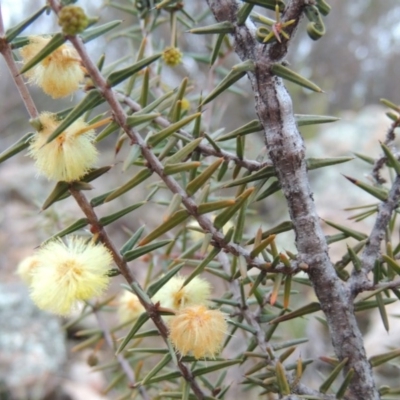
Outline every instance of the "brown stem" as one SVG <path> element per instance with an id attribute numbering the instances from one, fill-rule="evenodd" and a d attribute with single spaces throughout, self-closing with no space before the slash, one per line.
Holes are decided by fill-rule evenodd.
<path id="1" fill-rule="evenodd" d="M 30 94 L 24 81 L 22 77 L 19 72 L 18 68 L 14 60 L 11 49 L 5 38 L 0 36 L 0 51 L 3 56 L 17 88 L 24 103 L 25 107 L 29 114 L 31 118 L 37 118 L 39 114 Z"/>
<path id="2" fill-rule="evenodd" d="M 151 400 L 146 390 L 143 386 L 137 386 L 135 374 L 131 367 L 129 363 L 122 354 L 116 355 L 117 360 L 125 374 L 128 380 L 129 384 L 131 388 L 137 388 L 141 396 L 145 400 Z M 92 308 L 98 324 L 103 333 L 104 339 L 111 351 L 115 351 L 113 338 L 110 332 L 107 327 L 107 325 L 100 313 L 94 305 Z"/>
<path id="3" fill-rule="evenodd" d="M 135 277 L 130 270 L 127 263 L 119 253 L 110 239 L 102 225 L 100 224 L 97 216 L 89 202 L 83 193 L 71 186 L 69 190 L 71 194 L 91 224 L 93 234 L 97 234 L 102 243 L 106 246 L 111 253 L 114 261 L 122 275 L 131 286 L 134 283 L 138 283 Z M 163 320 L 159 314 L 158 309 L 153 303 L 149 303 L 143 300 L 142 296 L 138 296 L 139 299 L 151 319 L 152 319 L 164 341 L 167 341 L 169 331 Z M 198 399 L 203 399 L 204 395 L 197 383 L 191 372 L 184 363 L 181 362 L 178 357 L 178 366 L 185 380 L 189 382 L 194 393 Z"/>

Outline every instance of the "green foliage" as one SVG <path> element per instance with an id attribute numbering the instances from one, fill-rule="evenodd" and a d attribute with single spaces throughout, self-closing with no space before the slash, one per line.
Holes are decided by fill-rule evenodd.
<path id="1" fill-rule="evenodd" d="M 73 351 L 101 347 L 106 343 L 116 355 L 112 362 L 98 365 L 94 369 L 112 372 L 104 393 L 126 399 L 125 387 L 131 385 L 128 395 L 159 398 L 233 398 L 240 391 L 249 391 L 251 396 L 266 395 L 273 399 L 302 393 L 300 384 L 314 386 L 315 398 L 344 398 L 357 374 L 349 358 L 333 359 L 323 355 L 333 368 L 324 376 L 317 376 L 311 384 L 303 376 L 305 367 L 313 368 L 315 359 L 305 360 L 301 358 L 305 322 L 317 318 L 324 326 L 332 322 L 322 316 L 329 306 L 321 300 L 307 299 L 316 287 L 308 260 L 290 251 L 306 252 L 299 244 L 293 209 L 281 222 L 270 224 L 264 221 L 263 207 L 288 196 L 289 189 L 273 161 L 274 143 L 266 143 L 270 158 L 255 156 L 248 143 L 270 128 L 254 116 L 226 134 L 221 124 L 222 102 L 227 102 L 226 109 L 231 107 L 230 97 L 238 96 L 244 102 L 244 86 L 251 86 L 241 78 L 250 76 L 254 91 L 260 70 L 273 82 L 283 84 L 281 78 L 320 94 L 322 89 L 281 60 L 259 59 L 290 40 L 293 27 L 304 13 L 309 22 L 305 30 L 313 41 L 322 38 L 326 32 L 323 19 L 330 13 L 330 5 L 324 0 L 308 4 L 288 21 L 285 10 L 291 2 L 264 0 L 243 0 L 234 20 L 214 22 L 204 6 L 204 13 L 197 13 L 195 5 L 177 0 L 122 0 L 105 2 L 106 10 L 122 12 L 128 22 L 126 27 L 117 20 L 100 25 L 88 19 L 80 7 L 68 4 L 58 13 L 61 30 L 21 68 L 21 74 L 34 75 L 38 68 L 45 68 L 54 51 L 67 44 L 75 47 L 80 58 L 78 63 L 87 76 L 81 101 L 75 100 L 71 108 L 57 112 L 58 124 L 45 136 L 42 149 L 58 146 L 106 123 L 105 129 L 90 138 L 95 145 L 101 142 L 99 167 L 84 172 L 77 182 L 56 182 L 40 209 L 57 212 L 60 202 L 76 202 L 85 217 L 72 217 L 64 227 L 54 225 L 46 242 L 90 229 L 88 240 L 105 246 L 113 258 L 115 266 L 108 276 L 123 275 L 132 298 L 128 306 L 118 297 L 118 306 L 110 300 L 87 302 L 81 315 L 68 323 L 68 329 L 78 324 L 85 318 L 136 304 L 128 322 L 79 333 L 80 341 Z M 326 243 L 343 243 L 331 277 L 347 287 L 362 273 L 374 272 L 370 286 L 360 286 L 347 298 L 352 311 L 378 310 L 383 326 L 389 331 L 389 318 L 386 307 L 400 297 L 398 286 L 400 241 L 396 235 L 397 197 L 394 188 L 400 174 L 400 162 L 392 138 L 400 122 L 400 107 L 384 98 L 381 102 L 389 108 L 392 125 L 386 139 L 380 146 L 383 155 L 378 161 L 368 155 L 353 153 L 374 168 L 373 181 L 366 183 L 356 178 L 344 177 L 359 189 L 375 197 L 376 204 L 355 206 L 362 211 L 349 218 L 357 222 L 377 216 L 382 206 L 393 203 L 393 212 L 382 228 L 383 251 L 372 254 L 373 266 L 367 271 L 365 249 L 374 238 L 363 227 L 323 220 L 336 233 L 325 236 Z M 209 357 L 197 357 L 195 350 L 171 345 L 168 327 L 189 307 L 203 307 L 209 312 L 222 312 L 230 325 L 218 352 Z M 56 22 L 57 2 L 53 1 L 5 32 L 5 43 L 18 59 L 18 48 L 25 48 L 30 39 L 21 33 L 47 11 Z M 85 46 L 85 42 L 105 37 L 112 43 L 128 43 L 135 52 L 117 60 L 109 60 L 107 52 L 96 65 Z M 0 154 L 0 164 L 31 147 L 32 139 L 47 131 L 27 100 L 26 104 L 36 132 L 22 133 L 11 146 Z M 252 25 L 259 52 L 254 52 L 254 59 L 230 59 L 246 23 Z M 292 114 L 288 106 L 289 123 L 281 128 L 297 130 L 301 126 L 335 122 L 339 118 L 324 115 Z M 292 169 L 320 170 L 353 160 L 349 157 L 328 158 L 322 153 L 319 158 L 303 158 Z M 183 55 L 202 72 L 211 65 L 208 82 L 200 82 L 179 65 Z M 195 329 L 193 342 L 207 348 L 215 339 L 214 324 L 207 333 L 204 324 Z M 370 357 L 369 362 L 375 368 L 399 357 L 399 349 Z M 198 301 L 202 279 L 212 282 L 216 289 L 212 296 Z M 117 247 L 111 234 L 103 228 L 110 224 L 126 238 Z M 191 53 L 185 33 L 200 39 L 198 53 Z M 113 166 L 105 165 L 106 151 L 110 148 L 118 160 Z M 386 185 L 379 179 L 379 169 L 388 170 L 392 181 Z M 69 157 L 60 154 L 60 163 L 78 163 L 76 151 Z M 124 171 L 124 184 L 113 183 L 116 169 Z M 230 371 L 240 377 L 241 386 L 231 388 Z M 87 123 L 80 131 L 70 133 L 75 122 L 81 119 Z M 281 244 L 294 230 L 296 234 L 295 243 Z M 84 190 L 99 190 L 88 202 Z M 370 295 L 355 298 L 360 292 L 371 290 Z M 179 287 L 173 287 L 181 273 L 183 279 Z M 192 334 L 188 328 L 182 332 L 182 339 Z M 174 63 L 165 55 L 173 50 Z M 177 88 L 172 88 L 172 81 L 181 82 Z M 306 215 L 308 211 L 300 208 L 296 212 Z M 391 388 L 380 393 L 396 393 Z M 16 62 L 7 58 L 8 67 Z"/>

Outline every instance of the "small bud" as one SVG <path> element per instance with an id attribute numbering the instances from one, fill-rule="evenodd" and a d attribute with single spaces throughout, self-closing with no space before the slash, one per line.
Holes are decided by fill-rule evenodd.
<path id="1" fill-rule="evenodd" d="M 164 51 L 162 55 L 162 57 L 165 63 L 169 66 L 174 67 L 181 63 L 182 59 L 182 54 L 178 47 L 167 47 Z"/>
<path id="2" fill-rule="evenodd" d="M 87 364 L 91 367 L 93 367 L 97 365 L 99 360 L 98 359 L 98 358 L 95 353 L 92 353 L 88 356 L 87 360 Z"/>
<path id="3" fill-rule="evenodd" d="M 58 17 L 59 17 L 58 25 L 62 27 L 63 33 L 67 35 L 75 35 L 81 33 L 87 26 L 89 21 L 84 11 L 81 7 L 73 5 L 70 5 L 63 7 L 59 13 Z"/>
<path id="4" fill-rule="evenodd" d="M 190 109 L 190 102 L 185 96 L 183 99 L 182 97 L 181 104 L 181 109 L 182 111 L 186 111 Z"/>
<path id="5" fill-rule="evenodd" d="M 199 359 L 207 356 L 213 358 L 218 354 L 222 346 L 225 335 L 227 331 L 227 325 L 224 314 L 218 310 L 210 310 L 201 305 L 199 306 L 187 307 L 178 312 L 175 316 L 171 318 L 169 323 L 170 331 L 170 339 L 175 348 L 184 356 L 192 352 L 195 358 Z"/>

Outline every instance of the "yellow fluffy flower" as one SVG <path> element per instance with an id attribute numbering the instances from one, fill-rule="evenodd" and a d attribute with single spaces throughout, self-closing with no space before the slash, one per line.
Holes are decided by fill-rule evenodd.
<path id="1" fill-rule="evenodd" d="M 26 284 L 30 285 L 32 281 L 32 276 L 35 270 L 38 266 L 39 264 L 37 256 L 33 255 L 35 256 L 31 256 L 27 257 L 20 262 L 17 268 L 16 272 Z"/>
<path id="2" fill-rule="evenodd" d="M 94 130 L 90 130 L 86 131 L 87 125 L 82 119 L 79 119 L 69 126 L 64 132 L 51 142 L 46 144 L 47 140 L 59 124 L 55 114 L 47 113 L 42 113 L 39 117 L 42 128 L 34 137 L 30 144 L 29 153 L 36 161 L 36 166 L 41 174 L 45 175 L 49 179 L 69 182 L 80 179 L 95 163 L 97 159 L 97 151 L 93 143 L 93 139 L 95 134 Z"/>
<path id="3" fill-rule="evenodd" d="M 38 265 L 32 275 L 31 290 L 31 298 L 39 308 L 61 315 L 68 315 L 79 300 L 88 300 L 101 294 L 110 281 L 107 274 L 112 262 L 112 256 L 103 244 L 86 243 L 83 238 L 73 237 L 65 244 L 60 240 L 51 241 L 37 251 Z"/>
<path id="4" fill-rule="evenodd" d="M 83 82 L 85 74 L 81 64 L 81 60 L 75 49 L 68 44 L 64 44 L 58 48 L 25 74 L 30 78 L 31 82 L 42 88 L 44 92 L 54 98 L 59 98 L 67 96 L 73 93 L 79 88 L 79 84 Z M 43 49 L 47 45 L 51 38 L 40 36 L 29 36 L 29 44 L 20 49 L 20 53 L 25 63 L 31 59 Z"/>
<path id="5" fill-rule="evenodd" d="M 207 304 L 210 296 L 211 288 L 210 284 L 205 280 L 199 277 L 196 277 L 185 286 L 183 288 L 182 286 L 186 278 L 177 274 L 169 280 L 153 297 L 153 302 L 155 303 L 159 302 L 162 307 L 178 310 L 182 308 L 197 305 Z"/>
<path id="6" fill-rule="evenodd" d="M 141 303 L 136 295 L 126 290 L 120 297 L 118 301 L 118 315 L 121 322 L 122 323 L 137 319 L 145 310 Z"/>
<path id="7" fill-rule="evenodd" d="M 171 318 L 169 322 L 170 334 L 170 339 L 175 348 L 184 356 L 191 352 L 196 359 L 207 357 L 215 358 L 222 346 L 225 335 L 227 331 L 227 325 L 224 314 L 218 310 L 210 310 L 201 305 L 199 306 L 188 307 L 179 311 L 178 314 Z"/>

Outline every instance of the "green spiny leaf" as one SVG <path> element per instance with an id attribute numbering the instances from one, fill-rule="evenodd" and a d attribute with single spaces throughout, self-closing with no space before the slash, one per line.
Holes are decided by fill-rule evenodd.
<path id="1" fill-rule="evenodd" d="M 320 392 L 325 394 L 329 389 L 338 376 L 341 372 L 347 363 L 349 358 L 345 358 L 338 364 L 336 366 L 326 379 L 321 385 L 319 389 Z"/>
<path id="2" fill-rule="evenodd" d="M 45 143 L 49 143 L 53 140 L 58 136 L 67 128 L 81 116 L 86 112 L 92 109 L 105 101 L 100 91 L 96 89 L 91 89 L 86 95 L 72 110 L 65 118 L 49 137 Z"/>
<path id="3" fill-rule="evenodd" d="M 306 159 L 307 166 L 308 170 L 311 170 L 321 168 L 346 162 L 353 160 L 353 158 L 351 157 L 334 157 L 332 158 L 310 158 Z"/>
<path id="4" fill-rule="evenodd" d="M 117 220 L 123 216 L 142 206 L 148 202 L 145 201 L 141 201 L 143 202 L 136 203 L 117 212 L 101 218 L 99 219 L 99 223 L 104 226 L 105 226 Z"/>
<path id="5" fill-rule="evenodd" d="M 171 360 L 172 359 L 171 355 L 168 353 L 164 355 L 164 356 L 160 361 L 159 363 L 154 366 L 142 380 L 140 383 L 144 387 L 150 379 L 154 376 L 158 374 Z"/>
<path id="6" fill-rule="evenodd" d="M 265 239 L 269 236 L 273 234 L 277 234 L 288 231 L 293 229 L 293 225 L 291 221 L 285 221 L 270 229 L 262 233 L 262 239 Z M 254 238 L 249 240 L 245 245 L 249 245 L 254 243 Z"/>
<path id="7" fill-rule="evenodd" d="M 397 175 L 400 175 L 400 163 L 394 155 L 393 155 L 388 146 L 387 147 L 384 143 L 380 143 L 381 147 L 384 152 L 385 155 L 390 163 L 389 166 L 393 167 L 395 170 Z"/>
<path id="8" fill-rule="evenodd" d="M 145 322 L 149 319 L 149 315 L 145 312 L 144 311 L 138 318 L 135 324 L 134 324 L 129 332 L 122 342 L 117 350 L 116 355 L 120 354 L 125 348 L 129 342 Z"/>
<path id="9" fill-rule="evenodd" d="M 347 373 L 342 384 L 336 394 L 336 399 L 341 399 L 343 398 L 350 383 L 353 377 L 355 372 L 353 368 L 351 368 Z"/>
<path id="10" fill-rule="evenodd" d="M 196 34 L 221 34 L 232 33 L 234 30 L 234 24 L 228 21 L 225 21 L 211 25 L 203 27 L 195 28 L 189 30 L 189 33 Z"/>
<path id="11" fill-rule="evenodd" d="M 275 324 L 295 318 L 302 316 L 322 310 L 321 309 L 320 303 L 316 302 L 312 302 L 296 310 L 284 315 L 278 317 L 269 322 L 271 324 Z"/>
<path id="12" fill-rule="evenodd" d="M 370 357 L 369 361 L 372 367 L 376 367 L 381 365 L 391 360 L 400 356 L 400 349 L 396 349 L 391 351 Z"/>
<path id="13" fill-rule="evenodd" d="M 254 64 L 252 60 L 248 60 L 240 64 L 235 65 L 225 78 L 219 83 L 215 89 L 213 89 L 211 93 L 203 100 L 202 105 L 206 104 L 215 98 L 235 83 L 245 75 L 249 71 L 254 70 Z"/>
<path id="14" fill-rule="evenodd" d="M 283 365 L 280 361 L 277 361 L 275 365 L 276 376 L 280 394 L 286 396 L 286 395 L 290 395 L 291 392 L 289 384 L 287 380 L 286 373 L 285 369 Z"/>
<path id="15" fill-rule="evenodd" d="M 181 262 L 174 267 L 164 275 L 158 280 L 150 285 L 147 290 L 147 294 L 151 299 L 158 291 L 160 289 L 174 276 L 178 273 L 185 264 L 184 262 Z"/>
<path id="16" fill-rule="evenodd" d="M 133 177 L 133 178 L 123 185 L 117 189 L 115 190 L 109 195 L 105 198 L 104 202 L 108 202 L 120 196 L 141 183 L 147 179 L 152 175 L 152 171 L 148 169 L 144 169 L 140 171 Z"/>
<path id="17" fill-rule="evenodd" d="M 231 200 L 222 200 L 204 203 L 203 203 L 198 206 L 198 210 L 197 210 L 199 214 L 204 214 L 218 210 L 222 208 L 226 208 L 234 205 L 237 202 L 233 199 L 229 199 Z"/>
<path id="18" fill-rule="evenodd" d="M 26 148 L 29 147 L 31 139 L 32 139 L 35 134 L 36 133 L 30 132 L 24 135 L 24 136 L 11 146 L 0 154 L 0 163 L 1 163 L 22 151 Z"/>
<path id="19" fill-rule="evenodd" d="M 211 67 L 214 64 L 219 55 L 220 49 L 225 37 L 225 33 L 220 33 L 218 36 L 214 46 L 213 49 L 211 56 L 210 63 Z"/>
<path id="20" fill-rule="evenodd" d="M 188 124 L 194 119 L 201 115 L 201 113 L 196 113 L 194 114 L 182 119 L 166 128 L 158 132 L 149 138 L 148 142 L 150 146 L 155 146 L 162 141 L 166 139 L 170 136 L 175 133 L 184 126 Z"/>
<path id="21" fill-rule="evenodd" d="M 339 120 L 339 118 L 331 116 L 315 115 L 295 114 L 295 118 L 298 126 L 303 126 L 316 124 L 327 123 L 335 122 Z"/>
<path id="22" fill-rule="evenodd" d="M 277 4 L 281 13 L 285 8 L 285 3 L 281 0 L 242 0 L 245 2 L 251 4 L 260 6 L 267 9 L 275 11 L 275 8 Z"/>
<path id="23" fill-rule="evenodd" d="M 357 240 L 361 241 L 366 239 L 368 236 L 362 232 L 357 231 L 341 225 L 335 223 L 331 221 L 325 220 L 323 220 L 325 223 L 334 228 L 342 232 L 348 236 L 352 237 Z"/>
<path id="24" fill-rule="evenodd" d="M 152 251 L 159 248 L 171 243 L 171 240 L 165 240 L 163 241 L 157 242 L 142 246 L 137 247 L 132 250 L 128 251 L 124 253 L 123 257 L 125 261 L 131 261 L 151 252 Z"/>
<path id="25" fill-rule="evenodd" d="M 197 276 L 201 274 L 206 266 L 216 257 L 221 250 L 220 248 L 213 248 L 209 254 L 207 256 L 192 272 L 185 280 L 183 284 L 183 286 L 185 286 L 193 279 Z"/>
<path id="26" fill-rule="evenodd" d="M 167 175 L 171 175 L 182 172 L 189 171 L 195 169 L 196 169 L 201 166 L 201 162 L 197 161 L 193 161 L 195 162 L 185 162 L 174 164 L 170 164 L 166 165 L 164 169 L 164 173 Z"/>
<path id="27" fill-rule="evenodd" d="M 126 243 L 122 246 L 120 250 L 120 254 L 123 255 L 128 251 L 132 249 L 135 244 L 137 243 L 141 236 L 145 228 L 144 224 L 143 226 L 142 226 L 138 229 Z"/>
<path id="28" fill-rule="evenodd" d="M 190 215 L 188 211 L 184 210 L 178 210 L 165 221 L 140 241 L 139 246 L 142 246 L 152 241 L 173 228 L 187 219 Z"/>
<path id="29" fill-rule="evenodd" d="M 162 53 L 158 53 L 142 60 L 130 66 L 120 70 L 113 72 L 108 76 L 107 80 L 107 84 L 112 87 L 120 83 L 134 74 L 138 72 L 146 67 L 161 57 Z"/>
<path id="30" fill-rule="evenodd" d="M 388 190 L 386 189 L 381 189 L 367 184 L 360 181 L 344 175 L 345 178 L 349 180 L 349 181 L 362 189 L 368 193 L 382 201 L 386 201 L 388 196 Z"/>
<path id="31" fill-rule="evenodd" d="M 217 215 L 214 221 L 214 226 L 218 229 L 222 229 L 223 227 L 233 216 L 245 203 L 246 199 L 250 196 L 254 189 L 254 187 L 253 187 L 246 189 L 242 194 L 235 199 L 236 203 L 236 204 L 226 209 Z"/>
<path id="32" fill-rule="evenodd" d="M 86 43 L 100 36 L 113 29 L 119 25 L 124 21 L 121 20 L 114 20 L 116 21 L 111 21 L 102 25 L 87 29 L 79 35 L 84 43 Z"/>
<path id="33" fill-rule="evenodd" d="M 312 82 L 285 66 L 281 64 L 274 64 L 271 68 L 272 73 L 282 78 L 290 81 L 301 86 L 309 89 L 316 92 L 323 92 L 321 88 L 320 88 Z"/>
<path id="34" fill-rule="evenodd" d="M 199 175 L 187 184 L 186 191 L 189 196 L 191 196 L 206 183 L 213 174 L 219 167 L 224 160 L 222 158 L 218 159 L 214 162 L 214 163 L 209 166 Z"/>
<path id="35" fill-rule="evenodd" d="M 178 163 L 187 158 L 198 146 L 202 140 L 202 138 L 198 138 L 194 140 L 193 140 L 186 145 L 185 146 L 170 157 L 166 159 L 165 164 L 166 165 Z"/>
<path id="36" fill-rule="evenodd" d="M 6 38 L 7 43 L 9 43 L 15 38 L 38 18 L 48 9 L 48 5 L 46 3 L 46 5 L 42 7 L 37 11 L 29 17 L 14 27 L 7 30 L 5 40 Z"/>
<path id="37" fill-rule="evenodd" d="M 66 40 L 62 33 L 56 33 L 45 46 L 42 50 L 41 50 L 34 56 L 24 65 L 20 71 L 20 74 L 24 74 L 43 60 L 56 50 L 59 47 L 64 44 Z"/>
<path id="38" fill-rule="evenodd" d="M 224 141 L 236 138 L 238 136 L 246 135 L 263 130 L 263 127 L 258 119 L 255 119 L 231 132 L 222 136 L 217 139 L 217 141 Z"/>

